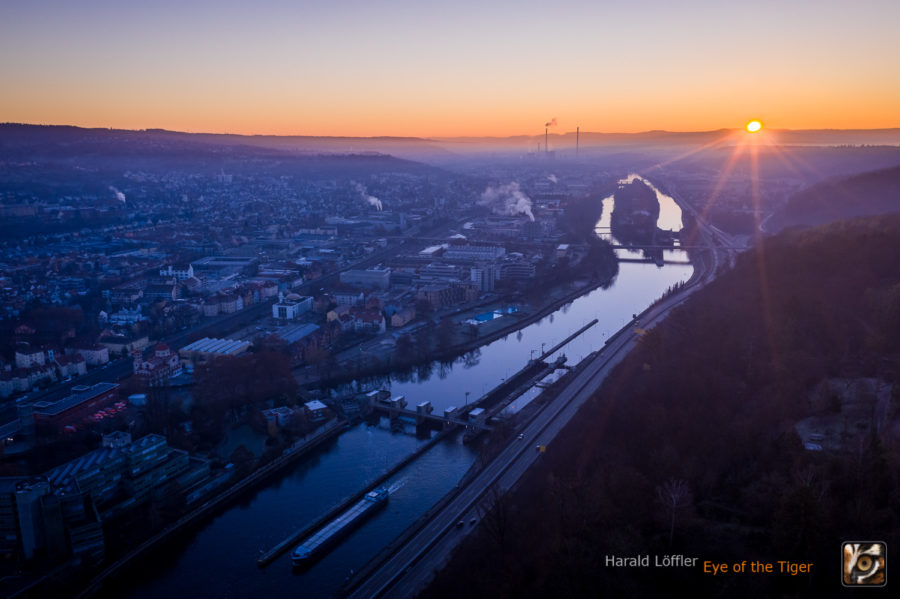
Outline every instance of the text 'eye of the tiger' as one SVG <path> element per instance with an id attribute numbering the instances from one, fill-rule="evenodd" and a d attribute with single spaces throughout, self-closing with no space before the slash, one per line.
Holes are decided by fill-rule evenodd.
<path id="1" fill-rule="evenodd" d="M 867 571 L 872 567 L 873 561 L 870 557 L 866 556 L 861 556 L 857 562 L 857 566 L 860 570 Z"/>

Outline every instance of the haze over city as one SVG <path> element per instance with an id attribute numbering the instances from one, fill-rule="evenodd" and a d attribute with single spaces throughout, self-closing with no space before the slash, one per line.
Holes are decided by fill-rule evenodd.
<path id="1" fill-rule="evenodd" d="M 134 129 L 157 128 L 194 132 L 351 136 L 509 136 L 535 133 L 552 117 L 558 118 L 558 131 L 632 132 L 649 130 L 692 131 L 739 127 L 749 118 L 761 118 L 770 128 L 878 128 L 899 126 L 900 80 L 896 75 L 900 5 L 891 0 L 781 2 L 773 0 L 749 3 L 645 0 L 629 3 L 573 2 L 373 2 L 346 0 L 325 3 L 266 1 L 253 3 L 200 1 L 139 3 L 90 0 L 76 3 L 64 1 L 6 2 L 0 9 L 0 78 L 4 91 L 0 100 L 0 121 Z"/>

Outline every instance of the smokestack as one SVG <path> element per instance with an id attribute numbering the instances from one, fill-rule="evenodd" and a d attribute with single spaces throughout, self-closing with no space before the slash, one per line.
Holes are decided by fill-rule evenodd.
<path id="1" fill-rule="evenodd" d="M 545 153 L 549 153 L 548 140 L 548 127 L 545 127 Z"/>
<path id="2" fill-rule="evenodd" d="M 578 156 L 579 150 L 579 140 L 580 128 L 576 126 L 576 157 Z"/>

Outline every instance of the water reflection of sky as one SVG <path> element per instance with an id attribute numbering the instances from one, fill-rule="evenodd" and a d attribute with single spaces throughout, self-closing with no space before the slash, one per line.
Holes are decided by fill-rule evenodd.
<path id="1" fill-rule="evenodd" d="M 636 179 L 640 179 L 655 191 L 660 205 L 660 211 L 657 223 L 658 228 L 675 232 L 682 230 L 683 226 L 681 209 L 672 197 L 661 192 L 649 181 L 636 174 L 632 174 L 618 182 L 622 184 L 630 183 Z M 611 231 L 611 216 L 614 206 L 614 195 L 602 199 L 603 211 L 600 219 L 595 227 L 597 235 L 613 244 L 620 245 L 620 241 L 615 238 Z M 614 250 L 619 258 L 632 259 L 641 259 L 646 258 L 641 250 L 635 250 L 621 248 Z M 665 261 L 687 262 L 688 258 L 685 252 L 681 250 L 664 250 L 664 257 Z"/>
<path id="2" fill-rule="evenodd" d="M 449 366 L 434 364 L 426 381 L 413 374 L 409 380 L 392 379 L 392 393 L 405 395 L 411 405 L 427 399 L 431 401 L 435 410 L 464 405 L 467 392 L 473 401 L 522 368 L 530 358 L 558 343 L 594 318 L 598 319 L 599 323 L 561 349 L 559 353 L 566 353 L 570 363 L 576 363 L 593 351 L 599 349 L 608 337 L 629 321 L 633 313 L 640 312 L 672 286 L 689 278 L 693 270 L 684 250 L 665 250 L 665 260 L 677 261 L 685 264 L 668 264 L 662 268 L 646 263 L 620 263 L 619 273 L 608 289 L 597 289 L 573 301 L 542 320 L 479 349 Z M 672 198 L 657 191 L 661 206 L 660 227 L 681 230 L 681 210 Z M 613 197 L 604 199 L 604 212 L 597 225 L 598 235 L 607 232 Z M 636 174 L 623 181 L 634 180 Z M 643 257 L 639 251 L 636 257 Z"/>

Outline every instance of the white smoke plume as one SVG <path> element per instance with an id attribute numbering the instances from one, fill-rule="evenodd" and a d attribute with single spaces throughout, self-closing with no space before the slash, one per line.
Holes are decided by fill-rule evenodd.
<path id="1" fill-rule="evenodd" d="M 488 186 L 486 190 L 482 193 L 479 202 L 480 205 L 490 207 L 495 214 L 511 215 L 522 214 L 526 215 L 533 221 L 535 220 L 532 211 L 532 202 L 530 198 L 520 190 L 519 185 L 516 181 L 500 186 Z"/>
<path id="2" fill-rule="evenodd" d="M 117 200 L 123 203 L 126 203 L 126 198 L 124 194 L 114 186 L 110 186 L 109 188 L 116 196 Z"/>
<path id="3" fill-rule="evenodd" d="M 550 181 L 555 184 L 558 183 L 558 180 L 555 174 L 551 174 L 546 177 L 549 181 Z"/>
<path id="4" fill-rule="evenodd" d="M 552 127 L 557 125 L 557 120 L 555 117 L 550 120 L 550 121 L 545 123 L 545 127 Z"/>
<path id="5" fill-rule="evenodd" d="M 382 202 L 376 197 L 369 195 L 365 186 L 355 182 L 352 182 L 353 187 L 355 188 L 360 195 L 361 198 L 371 206 L 375 207 L 380 212 L 383 208 Z"/>

